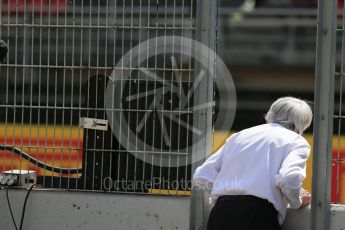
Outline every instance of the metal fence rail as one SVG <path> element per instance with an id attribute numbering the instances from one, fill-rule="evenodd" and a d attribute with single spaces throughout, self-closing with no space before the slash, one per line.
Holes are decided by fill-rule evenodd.
<path id="1" fill-rule="evenodd" d="M 315 102 L 314 131 L 314 149 L 313 172 L 313 190 L 312 203 L 311 222 L 310 229 L 329 229 L 331 216 L 330 209 L 331 194 L 334 201 L 339 202 L 341 193 L 340 190 L 343 183 L 339 174 L 343 173 L 344 159 L 343 153 L 344 147 L 341 142 L 342 126 L 342 103 L 343 85 L 344 37 L 344 8 L 341 14 L 337 11 L 337 1 L 319 1 L 317 43 L 316 67 Z M 342 48 L 337 50 L 337 30 L 342 41 L 340 47 Z M 336 57 L 340 50 L 341 56 L 340 68 L 337 65 Z M 333 135 L 337 136 L 337 143 L 332 143 Z M 334 144 L 338 150 L 331 151 Z M 336 181 L 331 181 L 332 174 Z M 331 193 L 332 189 L 336 193 Z"/>
<path id="2" fill-rule="evenodd" d="M 0 2 L 0 37 L 8 44 L 9 52 L 6 62 L 1 64 L 0 87 L 0 171 L 19 169 L 25 171 L 34 170 L 38 175 L 37 187 L 75 190 L 112 191 L 188 195 L 190 190 L 191 167 L 187 157 L 184 162 L 179 162 L 179 156 L 189 156 L 191 152 L 189 147 L 193 131 L 190 127 L 192 116 L 191 106 L 192 96 L 181 108 L 178 95 L 192 87 L 194 62 L 193 58 L 168 50 L 158 50 L 160 44 L 150 44 L 144 51 L 148 58 L 139 59 L 133 56 L 131 50 L 147 40 L 161 36 L 181 36 L 192 39 L 195 32 L 195 15 L 196 1 L 175 0 L 171 1 L 132 0 L 100 1 L 14 1 L 9 0 Z M 128 64 L 122 59 L 127 53 L 130 57 Z M 148 53 L 152 51 L 156 54 L 150 57 Z"/>

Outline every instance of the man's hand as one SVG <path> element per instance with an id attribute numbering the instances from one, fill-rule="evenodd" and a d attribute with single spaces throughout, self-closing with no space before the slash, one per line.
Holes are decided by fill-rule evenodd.
<path id="1" fill-rule="evenodd" d="M 301 198 L 302 203 L 300 207 L 301 208 L 303 208 L 307 206 L 311 203 L 311 195 L 306 189 L 305 191 L 302 187 L 302 191 L 300 195 L 300 200 Z"/>

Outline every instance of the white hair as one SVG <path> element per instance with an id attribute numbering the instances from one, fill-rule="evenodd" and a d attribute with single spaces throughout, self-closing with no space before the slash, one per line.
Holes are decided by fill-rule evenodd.
<path id="1" fill-rule="evenodd" d="M 283 97 L 276 100 L 271 106 L 268 112 L 265 117 L 267 123 L 277 123 L 291 130 L 301 134 L 310 126 L 313 116 L 311 108 L 305 101 L 292 97 Z"/>

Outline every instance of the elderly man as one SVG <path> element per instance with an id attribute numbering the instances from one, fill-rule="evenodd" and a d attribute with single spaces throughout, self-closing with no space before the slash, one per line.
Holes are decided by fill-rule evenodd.
<path id="1" fill-rule="evenodd" d="M 211 211 L 208 223 L 208 230 L 251 230 L 255 229 L 272 230 L 279 229 L 285 217 L 288 204 L 293 208 L 299 208 L 310 204 L 310 194 L 302 188 L 302 182 L 306 176 L 306 162 L 310 153 L 310 146 L 301 134 L 310 126 L 312 119 L 312 111 L 310 107 L 305 101 L 291 97 L 285 97 L 277 100 L 273 103 L 265 117 L 267 124 L 256 126 L 231 135 L 219 150 L 205 161 L 203 165 L 197 168 L 193 176 L 193 180 L 195 185 L 211 193 L 211 201 L 215 204 Z"/>

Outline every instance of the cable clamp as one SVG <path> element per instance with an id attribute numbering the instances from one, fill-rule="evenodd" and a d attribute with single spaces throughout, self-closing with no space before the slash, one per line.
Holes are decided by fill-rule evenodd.
<path id="1" fill-rule="evenodd" d="M 107 131 L 108 129 L 108 120 L 99 119 L 93 118 L 84 117 L 80 117 L 79 124 L 80 127 L 85 129 L 89 129 L 100 130 Z"/>

